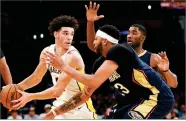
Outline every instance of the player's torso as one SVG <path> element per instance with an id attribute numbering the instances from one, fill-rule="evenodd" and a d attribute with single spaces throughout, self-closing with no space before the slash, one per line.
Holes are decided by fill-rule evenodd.
<path id="1" fill-rule="evenodd" d="M 73 96 L 78 92 L 82 90 L 84 86 L 84 85 L 80 83 L 74 79 L 72 78 L 66 88 L 65 88 L 64 92 L 62 92 L 61 96 L 54 101 L 53 104 L 56 107 L 66 102 Z M 47 65 L 47 67 L 50 72 L 52 79 L 53 84 L 55 85 L 59 77 L 62 72 L 62 71 L 57 69 L 50 65 Z M 83 110 L 87 111 L 87 110 L 92 112 L 96 112 L 95 111 L 93 107 L 91 99 L 89 99 L 86 103 L 80 106 L 82 109 Z M 66 58 L 68 52 L 73 51 L 78 51 L 75 47 L 71 46 L 63 56 L 61 56 L 61 59 L 64 61 Z M 48 51 L 55 54 L 55 44 L 54 44 L 49 47 Z M 82 70 L 78 70 L 79 72 L 84 73 L 84 69 L 80 69 Z"/>
<path id="2" fill-rule="evenodd" d="M 134 52 L 132 59 L 133 60 L 125 61 L 127 63 L 125 64 L 124 65 L 122 61 L 121 64 L 117 65 L 119 66 L 117 70 L 110 76 L 108 80 L 112 86 L 116 89 L 115 93 L 116 99 L 118 102 L 125 102 L 126 104 L 139 99 L 141 98 L 146 99 L 150 99 L 157 100 L 158 97 L 152 97 L 152 95 L 156 95 L 157 96 L 160 92 L 161 91 L 162 92 L 161 95 L 163 95 L 163 93 L 162 88 L 163 89 L 167 90 L 165 89 L 169 88 L 164 82 L 160 76 L 149 66 L 140 59 L 139 59 L 137 54 Z M 130 49 L 130 47 L 126 46 L 127 49 Z"/>
<path id="3" fill-rule="evenodd" d="M 66 90 L 62 93 L 64 94 L 60 96 L 59 99 L 62 99 L 66 101 L 73 95 L 77 92 L 79 91 L 79 89 L 77 81 L 73 79 L 71 79 L 69 83 L 65 89 Z M 62 71 L 57 69 L 50 65 L 47 66 L 47 67 L 50 72 L 50 73 L 52 77 L 52 81 L 54 85 L 55 85 L 59 77 L 62 72 Z M 68 52 L 75 50 L 76 50 L 72 45 L 62 57 L 61 55 L 61 58 L 64 62 L 66 58 Z M 55 54 L 55 44 L 54 44 L 50 46 L 48 51 Z"/>

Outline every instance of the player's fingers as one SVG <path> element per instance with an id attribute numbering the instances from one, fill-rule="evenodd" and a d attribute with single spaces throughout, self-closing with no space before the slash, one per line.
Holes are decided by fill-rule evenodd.
<path id="1" fill-rule="evenodd" d="M 45 58 L 50 57 L 52 56 L 48 53 L 46 52 L 42 53 L 47 57 Z"/>
<path id="2" fill-rule="evenodd" d="M 86 4 L 85 7 L 86 11 L 88 11 L 88 8 Z"/>
<path id="3" fill-rule="evenodd" d="M 96 7 L 97 12 L 98 11 L 100 6 L 100 5 L 99 3 Z"/>
<path id="4" fill-rule="evenodd" d="M 94 2 L 93 7 L 94 11 L 96 8 L 96 2 Z"/>
<path id="5" fill-rule="evenodd" d="M 25 93 L 23 91 L 19 90 L 16 91 L 20 93 L 23 95 Z"/>
<path id="6" fill-rule="evenodd" d="M 90 1 L 89 5 L 89 9 L 92 9 L 92 1 Z"/>
<path id="7" fill-rule="evenodd" d="M 16 105 L 12 106 L 12 108 L 17 109 L 18 109 L 21 104 L 21 102 L 17 103 Z"/>
<path id="8" fill-rule="evenodd" d="M 50 52 L 46 51 L 46 53 L 52 57 L 55 57 L 56 55 Z"/>
<path id="9" fill-rule="evenodd" d="M 52 65 L 53 64 L 49 61 L 46 61 L 46 64 Z"/>
<path id="10" fill-rule="evenodd" d="M 165 51 L 163 52 L 166 57 L 166 52 Z"/>
<path id="11" fill-rule="evenodd" d="M 99 14 L 98 19 L 104 18 L 104 15 L 100 15 Z"/>
<path id="12" fill-rule="evenodd" d="M 20 97 L 20 98 L 16 100 L 13 100 L 10 102 L 15 103 L 22 101 L 22 97 Z"/>

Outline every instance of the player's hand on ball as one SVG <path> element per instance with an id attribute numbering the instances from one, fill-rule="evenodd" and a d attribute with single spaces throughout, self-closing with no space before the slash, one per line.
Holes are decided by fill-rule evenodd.
<path id="1" fill-rule="evenodd" d="M 45 60 L 47 64 L 51 65 L 57 69 L 62 70 L 62 69 L 64 66 L 65 65 L 62 59 L 58 56 L 54 54 L 47 51 L 43 54 L 45 55 L 46 55 L 46 56 Z"/>
<path id="2" fill-rule="evenodd" d="M 89 21 L 93 22 L 102 18 L 104 18 L 104 15 L 99 15 L 98 17 L 97 12 L 99 10 L 100 4 L 96 4 L 96 3 L 95 1 L 93 5 L 91 1 L 89 4 L 89 9 L 86 4 L 85 6 L 86 10 L 86 12 L 87 21 Z"/>
<path id="3" fill-rule="evenodd" d="M 13 106 L 13 109 L 17 109 L 17 110 L 23 107 L 24 105 L 25 107 L 25 104 L 31 101 L 32 101 L 32 100 L 29 93 L 19 90 L 16 90 L 23 95 L 21 96 L 23 97 L 18 98 L 20 99 L 14 100 L 11 102 L 16 104 Z"/>

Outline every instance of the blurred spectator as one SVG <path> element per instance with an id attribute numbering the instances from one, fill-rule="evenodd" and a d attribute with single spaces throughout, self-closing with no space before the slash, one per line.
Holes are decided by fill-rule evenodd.
<path id="1" fill-rule="evenodd" d="M 41 113 L 40 116 L 40 118 L 44 117 L 51 109 L 51 105 L 50 104 L 46 104 L 44 107 L 45 113 Z"/>
<path id="2" fill-rule="evenodd" d="M 36 114 L 35 113 L 35 107 L 30 107 L 29 110 L 29 114 L 26 114 L 24 117 L 24 119 L 29 120 L 36 120 L 41 118 Z"/>
<path id="3" fill-rule="evenodd" d="M 7 119 L 19 120 L 23 118 L 18 114 L 18 111 L 14 110 L 13 111 L 12 109 L 11 114 Z"/>
<path id="4" fill-rule="evenodd" d="M 184 104 L 183 104 L 180 106 L 180 110 L 178 114 L 180 119 L 186 119 L 186 108 Z"/>
<path id="5" fill-rule="evenodd" d="M 178 112 L 176 110 L 172 110 L 171 113 L 171 117 L 172 115 L 171 119 L 179 119 L 178 116 Z"/>

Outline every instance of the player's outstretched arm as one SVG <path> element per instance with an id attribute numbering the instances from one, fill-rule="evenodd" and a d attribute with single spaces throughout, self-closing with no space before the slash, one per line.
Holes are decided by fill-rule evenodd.
<path id="1" fill-rule="evenodd" d="M 43 54 L 47 49 L 46 47 L 41 53 L 40 57 L 40 61 L 37 67 L 33 73 L 28 77 L 16 85 L 18 85 L 18 86 L 21 90 L 25 90 L 33 87 L 40 83 L 43 77 L 47 71 L 46 63 L 45 63 L 43 59 L 42 59 L 44 55 Z"/>
<path id="2" fill-rule="evenodd" d="M 60 70 L 62 70 L 73 78 L 85 85 L 86 85 L 91 88 L 97 88 L 105 81 L 109 78 L 118 67 L 118 66 L 114 61 L 108 60 L 104 61 L 104 62 L 99 68 L 94 75 L 84 74 L 80 73 L 76 70 L 64 64 L 64 63 L 60 58 L 60 57 L 49 52 L 45 52 L 47 53 L 43 53 L 47 56 L 46 61 L 49 64 Z"/>
<path id="3" fill-rule="evenodd" d="M 166 54 L 166 52 L 162 52 L 158 54 L 153 54 L 151 58 L 156 61 L 154 61 L 155 64 L 153 65 L 157 65 L 154 67 L 157 67 L 157 71 L 160 73 L 168 85 L 172 87 L 172 88 L 176 88 L 178 84 L 177 77 L 169 68 L 169 60 Z"/>
<path id="4" fill-rule="evenodd" d="M 94 88 L 90 88 L 86 86 L 85 87 L 82 91 L 79 92 L 70 99 L 67 102 L 53 110 L 53 109 L 47 114 L 42 118 L 45 119 L 54 119 L 55 116 L 66 113 L 67 112 L 74 109 L 75 108 L 86 102 L 91 96 L 92 94 L 95 90 Z"/>
<path id="5" fill-rule="evenodd" d="M 6 85 L 11 84 L 12 84 L 12 78 L 8 65 L 7 65 L 5 56 L 1 58 L 0 61 L 0 72 L 4 81 Z"/>
<path id="6" fill-rule="evenodd" d="M 35 93 L 28 93 L 19 91 L 22 95 L 22 97 L 20 99 L 12 101 L 17 104 L 12 108 L 18 109 L 22 107 L 27 103 L 33 100 L 42 100 L 56 98 L 60 96 L 63 92 L 66 87 L 70 81 L 72 77 L 63 72 L 60 76 L 56 82 L 56 84 L 50 88 L 45 90 L 41 92 Z M 71 52 L 67 54 L 65 61 L 65 65 L 66 64 L 71 67 L 75 69 L 80 68 L 82 70 L 84 70 L 84 65 L 83 61 L 81 57 L 77 51 L 71 51 Z"/>
<path id="7" fill-rule="evenodd" d="M 86 10 L 87 26 L 87 40 L 88 48 L 94 52 L 95 52 L 94 45 L 93 47 L 93 43 L 95 36 L 95 32 L 94 21 L 96 21 L 102 18 L 104 18 L 104 16 L 102 15 L 97 16 L 97 13 L 99 9 L 100 5 L 101 4 L 96 4 L 96 3 L 95 1 L 93 5 L 91 1 L 89 4 L 89 6 L 88 8 L 86 4 L 85 6 Z"/>

